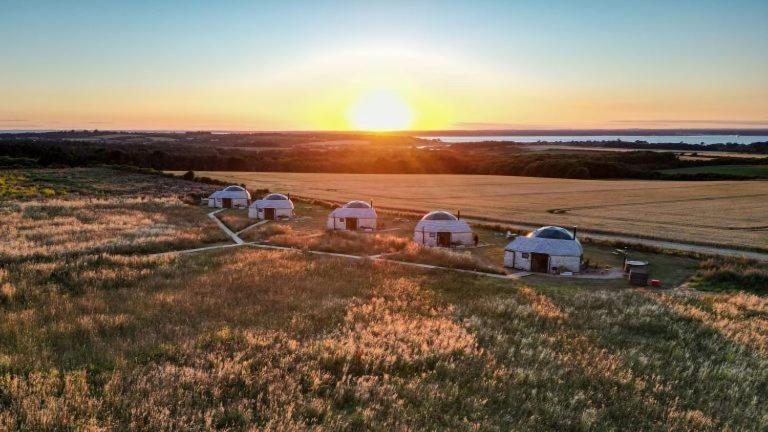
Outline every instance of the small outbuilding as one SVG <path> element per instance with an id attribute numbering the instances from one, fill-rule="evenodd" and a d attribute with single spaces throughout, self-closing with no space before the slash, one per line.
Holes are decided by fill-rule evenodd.
<path id="1" fill-rule="evenodd" d="M 270 193 L 262 199 L 254 201 L 249 208 L 249 218 L 264 220 L 270 220 L 289 219 L 294 217 L 294 205 L 287 195 L 276 193 Z"/>
<path id="2" fill-rule="evenodd" d="M 375 210 L 372 205 L 363 201 L 354 200 L 349 202 L 342 207 L 337 208 L 330 213 L 327 222 L 327 229 L 332 230 L 346 230 L 350 231 L 363 230 L 376 230 L 377 226 L 377 215 Z"/>
<path id="3" fill-rule="evenodd" d="M 433 211 L 424 216 L 417 224 L 414 233 L 414 242 L 427 246 L 434 246 L 447 247 L 463 245 L 473 245 L 475 242 L 475 237 L 468 223 L 461 219 L 446 211 Z"/>
<path id="4" fill-rule="evenodd" d="M 504 266 L 527 271 L 546 273 L 558 273 L 566 271 L 575 273 L 580 272 L 583 253 L 582 247 L 576 236 L 575 230 L 571 232 L 563 228 L 554 226 L 546 226 L 536 230 L 525 236 L 516 237 L 505 247 Z"/>
<path id="5" fill-rule="evenodd" d="M 208 199 L 208 206 L 216 208 L 247 208 L 250 202 L 251 197 L 249 192 L 243 187 L 235 185 L 231 185 L 210 195 Z"/>

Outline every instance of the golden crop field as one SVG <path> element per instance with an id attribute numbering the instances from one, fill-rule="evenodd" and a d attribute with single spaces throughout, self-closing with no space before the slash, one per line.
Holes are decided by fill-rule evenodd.
<path id="1" fill-rule="evenodd" d="M 248 185 L 252 189 L 261 188 L 315 198 L 344 201 L 352 199 L 372 199 L 377 206 L 427 211 L 434 209 L 461 210 L 462 215 L 489 218 L 512 222 L 572 226 L 638 236 L 740 247 L 765 248 L 768 243 L 768 181 L 704 181 L 688 182 L 678 181 L 580 180 L 502 176 L 458 175 L 353 174 L 303 173 L 217 172 L 199 172 L 196 174 Z"/>

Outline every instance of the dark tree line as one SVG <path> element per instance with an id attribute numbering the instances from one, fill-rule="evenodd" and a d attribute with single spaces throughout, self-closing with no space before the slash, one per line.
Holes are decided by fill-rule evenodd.
<path id="1" fill-rule="evenodd" d="M 315 145 L 253 146 L 232 144 L 233 137 L 223 145 L 207 134 L 201 139 L 120 143 L 41 137 L 0 137 L 0 166 L 62 166 L 125 165 L 157 170 L 192 171 L 276 171 L 285 172 L 490 174 L 587 179 L 628 178 L 660 179 L 665 178 L 703 179 L 741 177 L 718 175 L 661 175 L 658 170 L 705 164 L 744 163 L 741 159 L 714 159 L 710 161 L 682 161 L 674 153 L 649 151 L 613 152 L 526 152 L 498 143 L 488 144 L 445 146 L 414 146 L 403 140 L 388 145 L 379 143 L 331 146 Z M 748 163 L 762 163 L 754 159 Z"/>

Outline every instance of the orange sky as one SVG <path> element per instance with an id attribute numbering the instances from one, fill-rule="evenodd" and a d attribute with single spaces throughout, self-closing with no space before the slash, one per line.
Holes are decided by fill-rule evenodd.
<path id="1" fill-rule="evenodd" d="M 576 6 L 569 2 L 540 5 L 488 1 L 472 6 L 462 2 L 400 2 L 349 4 L 330 1 L 322 7 L 298 4 L 235 2 L 222 9 L 195 3 L 157 5 L 85 3 L 76 4 L 21 2 L 4 8 L 0 23 L 0 59 L 0 129 L 25 129 L 296 130 L 405 129 L 603 128 L 768 127 L 768 7 L 765 2 L 746 2 L 738 8 L 716 5 L 644 3 L 632 6 L 597 1 Z"/>

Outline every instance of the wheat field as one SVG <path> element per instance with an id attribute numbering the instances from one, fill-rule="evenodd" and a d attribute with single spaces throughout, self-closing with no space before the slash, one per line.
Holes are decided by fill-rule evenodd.
<path id="1" fill-rule="evenodd" d="M 581 180 L 502 176 L 451 175 L 348 174 L 310 173 L 200 172 L 197 174 L 236 183 L 244 183 L 250 188 L 263 188 L 298 195 L 329 200 L 372 199 L 377 206 L 427 211 L 439 208 L 455 211 L 460 209 L 463 215 L 542 225 L 550 224 L 568 226 L 576 225 L 584 228 L 631 235 L 739 247 L 765 248 L 768 243 L 768 181 L 704 181 L 688 182 L 617 180 Z"/>

